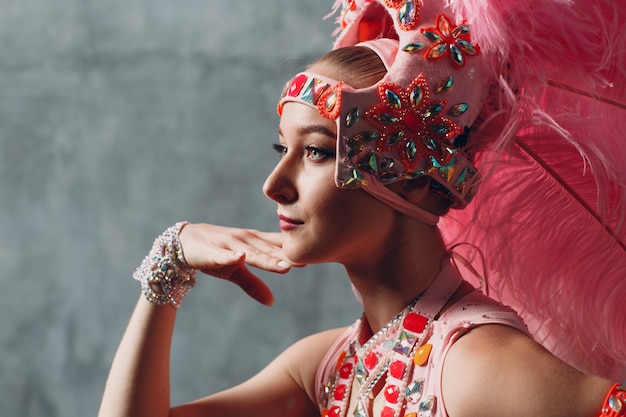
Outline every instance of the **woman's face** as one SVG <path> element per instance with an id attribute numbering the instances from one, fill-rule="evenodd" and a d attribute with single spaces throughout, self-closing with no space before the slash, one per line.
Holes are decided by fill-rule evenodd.
<path id="1" fill-rule="evenodd" d="M 360 189 L 350 190 L 337 188 L 334 181 L 335 171 L 336 123 L 324 118 L 313 108 L 304 104 L 289 102 L 284 105 L 279 128 L 280 143 L 274 146 L 280 155 L 280 160 L 264 184 L 264 193 L 278 204 L 279 225 L 284 234 L 283 247 L 285 255 L 294 263 L 303 264 L 327 262 L 338 262 L 344 264 L 370 259 L 373 251 L 377 250 L 377 242 L 382 242 L 390 228 L 394 213 L 392 209 Z"/>

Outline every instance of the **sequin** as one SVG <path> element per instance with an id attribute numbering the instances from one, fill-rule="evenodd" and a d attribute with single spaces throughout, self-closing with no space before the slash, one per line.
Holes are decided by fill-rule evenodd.
<path id="1" fill-rule="evenodd" d="M 424 385 L 424 378 L 418 378 L 407 386 L 405 394 L 408 402 L 416 404 L 421 399 Z"/>
<path id="2" fill-rule="evenodd" d="M 439 44 L 432 47 L 431 47 L 427 53 L 427 58 L 432 59 L 437 59 L 442 57 L 446 55 L 448 51 L 448 48 L 446 44 Z"/>
<path id="3" fill-rule="evenodd" d="M 423 141 L 427 149 L 433 152 L 437 150 L 438 148 L 437 142 L 431 137 L 429 136 L 423 138 Z"/>
<path id="4" fill-rule="evenodd" d="M 608 404 L 609 406 L 613 411 L 618 413 L 622 411 L 623 405 L 622 401 L 620 399 L 613 395 L 611 395 L 608 400 Z"/>
<path id="5" fill-rule="evenodd" d="M 353 366 L 353 364 L 349 363 L 345 363 L 347 364 L 343 364 L 339 369 L 339 374 L 341 378 L 348 378 L 352 372 Z"/>
<path id="6" fill-rule="evenodd" d="M 428 396 L 425 400 L 420 403 L 419 408 L 420 417 L 429 417 L 434 412 L 436 404 L 436 397 L 432 396 Z"/>
<path id="7" fill-rule="evenodd" d="M 340 417 L 340 409 L 338 406 L 334 406 L 329 410 L 328 415 L 330 417 Z"/>
<path id="8" fill-rule="evenodd" d="M 345 384 L 339 384 L 335 389 L 333 393 L 333 398 L 338 401 L 342 401 L 345 397 L 346 392 L 347 388 Z"/>
<path id="9" fill-rule="evenodd" d="M 451 75 L 445 79 L 440 80 L 437 84 L 435 90 L 437 93 L 441 93 L 448 90 L 453 84 L 454 79 Z"/>
<path id="10" fill-rule="evenodd" d="M 403 47 L 402 50 L 408 53 L 412 53 L 421 51 L 425 46 L 425 44 L 420 42 L 411 42 Z"/>
<path id="11" fill-rule="evenodd" d="M 451 116 L 459 116 L 466 112 L 469 108 L 469 104 L 465 103 L 459 103 L 450 107 L 449 111 L 448 109 L 448 114 Z"/>
<path id="12" fill-rule="evenodd" d="M 360 360 L 356 363 L 355 368 L 355 377 L 359 384 L 362 385 L 366 378 L 368 374 L 367 370 L 365 368 L 364 364 Z"/>
<path id="13" fill-rule="evenodd" d="M 356 417 L 368 417 L 368 416 L 362 403 L 358 402 L 360 403 L 357 403 L 353 416 Z"/>
<path id="14" fill-rule="evenodd" d="M 442 177 L 448 182 L 450 181 L 454 174 L 455 170 L 455 166 L 458 161 L 458 158 L 453 158 L 447 162 L 440 162 L 435 158 L 431 155 L 430 160 L 431 161 L 433 170 L 438 170 Z"/>
<path id="15" fill-rule="evenodd" d="M 410 412 L 412 413 L 405 414 L 405 416 L 403 417 L 418 417 L 416 412 Z"/>
<path id="16" fill-rule="evenodd" d="M 406 365 L 401 361 L 396 360 L 390 364 L 389 369 L 391 376 L 397 379 L 402 379 L 404 375 L 406 369 Z"/>
<path id="17" fill-rule="evenodd" d="M 346 115 L 345 119 L 346 127 L 349 128 L 353 127 L 359 119 L 360 117 L 360 110 L 358 107 L 351 109 Z"/>
<path id="18" fill-rule="evenodd" d="M 409 101 L 412 106 L 417 106 L 421 102 L 423 97 L 424 97 L 424 92 L 422 88 L 422 85 L 418 84 L 412 89 L 409 95 Z"/>
<path id="19" fill-rule="evenodd" d="M 399 97 L 396 93 L 389 89 L 388 89 L 386 90 L 385 91 L 385 95 L 389 104 L 394 108 L 397 109 L 401 108 L 401 101 Z"/>
<path id="20" fill-rule="evenodd" d="M 399 394 L 400 390 L 399 389 L 396 385 L 389 385 L 384 391 L 384 396 L 387 401 L 394 404 L 398 402 Z"/>
<path id="21" fill-rule="evenodd" d="M 403 325 L 405 329 L 418 334 L 423 332 L 426 327 L 428 323 L 428 319 L 424 316 L 415 313 L 407 314 L 403 321 Z"/>
<path id="22" fill-rule="evenodd" d="M 411 349 L 413 344 L 417 338 L 412 334 L 408 332 L 403 330 L 400 335 L 399 339 L 394 348 L 394 352 L 395 351 L 404 355 L 408 355 Z"/>
<path id="23" fill-rule="evenodd" d="M 378 172 L 378 167 L 376 157 L 373 153 L 370 156 L 369 160 L 368 158 L 368 164 L 367 164 L 370 170 L 375 173 Z"/>
<path id="24" fill-rule="evenodd" d="M 476 55 L 477 51 L 474 46 L 469 42 L 463 39 L 457 38 L 455 41 L 456 44 L 462 51 L 471 55 Z"/>
<path id="25" fill-rule="evenodd" d="M 367 143 L 379 137 L 377 133 L 364 131 L 357 134 L 353 137 L 354 142 L 359 142 L 359 143 L 363 142 Z"/>
<path id="26" fill-rule="evenodd" d="M 465 63 L 464 57 L 459 48 L 454 45 L 450 45 L 449 48 L 450 56 L 453 61 L 458 67 L 462 67 Z"/>
<path id="27" fill-rule="evenodd" d="M 429 118 L 435 116 L 439 114 L 443 108 L 442 104 L 438 103 L 435 103 L 430 106 L 424 114 L 424 118 Z"/>
<path id="28" fill-rule="evenodd" d="M 377 118 L 381 123 L 389 125 L 390 124 L 394 124 L 399 123 L 400 119 L 392 115 L 388 114 L 381 114 L 377 116 Z"/>
<path id="29" fill-rule="evenodd" d="M 381 410 L 381 417 L 394 417 L 395 413 L 395 411 L 393 408 L 386 406 Z"/>
<path id="30" fill-rule="evenodd" d="M 325 103 L 325 108 L 328 113 L 332 112 L 336 105 L 338 100 L 337 96 L 337 92 L 338 91 L 334 90 L 333 91 L 328 97 Z"/>
<path id="31" fill-rule="evenodd" d="M 434 124 L 430 126 L 431 131 L 434 133 L 444 135 L 449 132 L 449 128 L 447 125 L 443 124 Z"/>
<path id="32" fill-rule="evenodd" d="M 365 185 L 366 183 L 364 178 L 359 171 L 353 168 L 352 168 L 348 174 L 344 181 L 345 186 L 355 187 L 361 184 Z"/>
<path id="33" fill-rule="evenodd" d="M 416 144 L 412 141 L 408 141 L 405 146 L 405 153 L 407 157 L 409 160 L 413 160 L 415 157 L 417 153 L 417 148 Z"/>
<path id="34" fill-rule="evenodd" d="M 394 146 L 400 139 L 404 137 L 404 131 L 396 131 L 389 135 L 386 142 L 389 147 Z"/>
<path id="35" fill-rule="evenodd" d="M 438 33 L 434 32 L 431 30 L 427 30 L 423 29 L 422 32 L 423 36 L 430 41 L 438 43 L 443 41 L 443 38 Z"/>
<path id="36" fill-rule="evenodd" d="M 380 168 L 384 170 L 386 170 L 390 169 L 394 167 L 394 163 L 393 159 L 389 158 L 385 158 L 381 161 L 380 166 Z"/>
<path id="37" fill-rule="evenodd" d="M 364 363 L 367 369 L 371 370 L 375 367 L 378 362 L 378 358 L 375 352 L 371 352 L 364 358 Z"/>
<path id="38" fill-rule="evenodd" d="M 422 366 L 427 363 L 430 353 L 432 349 L 432 344 L 426 344 L 419 348 L 414 356 L 414 357 L 413 361 L 416 366 Z"/>
<path id="39" fill-rule="evenodd" d="M 398 19 L 400 26 L 403 30 L 410 30 L 416 25 L 418 18 L 419 9 L 414 0 L 405 0 L 398 12 Z"/>

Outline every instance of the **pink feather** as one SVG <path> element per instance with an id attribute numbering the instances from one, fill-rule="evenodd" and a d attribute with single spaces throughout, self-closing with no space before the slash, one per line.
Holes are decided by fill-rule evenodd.
<path id="1" fill-rule="evenodd" d="M 626 133 L 625 33 L 626 11 L 611 1 L 520 0 L 510 1 L 450 1 L 460 19 L 472 21 L 472 36 L 485 52 L 494 52 L 507 69 L 484 109 L 481 124 L 472 138 L 483 177 L 477 197 L 467 210 L 450 214 L 442 223 L 442 229 L 449 244 L 466 242 L 478 246 L 486 258 L 486 273 L 496 296 L 519 311 L 539 341 L 561 358 L 578 368 L 618 380 L 626 380 L 626 173 Z M 494 66 L 494 77 L 498 77 L 499 66 Z"/>

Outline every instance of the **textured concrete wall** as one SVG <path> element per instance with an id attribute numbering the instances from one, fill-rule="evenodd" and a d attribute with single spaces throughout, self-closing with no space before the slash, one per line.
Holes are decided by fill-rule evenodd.
<path id="1" fill-rule="evenodd" d="M 283 84 L 297 69 L 330 48 L 333 21 L 321 19 L 331 8 L 333 0 L 174 0 L 1 0 L 0 5 L 0 234 L 0 416 L 95 416 L 108 369 L 139 292 L 138 284 L 129 278 L 159 232 L 180 219 L 273 230 L 277 230 L 274 204 L 262 197 L 261 184 L 277 159 L 270 145 L 277 140 L 275 103 Z M 227 283 L 203 277 L 180 311 L 173 347 L 172 401 L 178 404 L 237 383 L 254 373 L 293 341 L 311 332 L 351 322 L 360 312 L 341 269 L 335 266 L 308 267 L 285 276 L 264 275 L 277 296 L 277 306 L 264 308 Z"/>

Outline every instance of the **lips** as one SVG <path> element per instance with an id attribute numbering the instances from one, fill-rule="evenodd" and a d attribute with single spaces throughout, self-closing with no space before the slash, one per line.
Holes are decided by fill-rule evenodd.
<path id="1" fill-rule="evenodd" d="M 278 212 L 279 224 L 279 228 L 284 231 L 294 230 L 304 223 L 304 222 L 300 220 L 296 220 L 279 213 Z"/>

